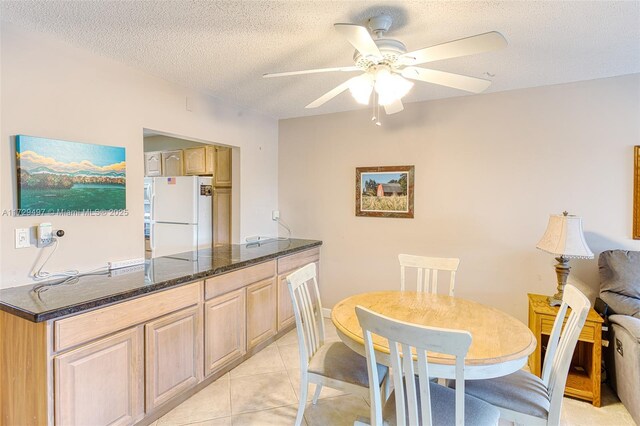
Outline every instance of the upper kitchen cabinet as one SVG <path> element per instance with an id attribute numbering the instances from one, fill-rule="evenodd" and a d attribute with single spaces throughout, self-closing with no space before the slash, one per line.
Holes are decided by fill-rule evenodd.
<path id="1" fill-rule="evenodd" d="M 145 176 L 153 177 L 158 176 L 162 176 L 162 152 L 146 152 L 145 155 Z"/>
<path id="2" fill-rule="evenodd" d="M 183 150 L 175 150 L 173 151 L 166 151 L 162 152 L 163 176 L 183 176 Z"/>
<path id="3" fill-rule="evenodd" d="M 214 147 L 216 152 L 215 160 L 214 186 L 232 186 L 231 167 L 231 149 L 226 147 L 218 147 Z"/>
<path id="4" fill-rule="evenodd" d="M 211 146 L 199 147 L 184 149 L 184 171 L 186 175 L 214 175 L 215 153 L 215 148 Z"/>

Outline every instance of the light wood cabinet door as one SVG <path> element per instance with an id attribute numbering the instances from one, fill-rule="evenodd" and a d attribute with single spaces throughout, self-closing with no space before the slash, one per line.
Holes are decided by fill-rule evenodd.
<path id="1" fill-rule="evenodd" d="M 215 147 L 213 146 L 209 146 L 205 147 L 205 174 L 208 175 L 214 175 L 215 169 Z"/>
<path id="2" fill-rule="evenodd" d="M 275 277 L 268 280 L 249 285 L 247 288 L 247 345 L 249 349 L 268 339 L 276 334 L 277 329 L 276 306 L 276 288 Z"/>
<path id="3" fill-rule="evenodd" d="M 231 148 L 221 147 L 216 147 L 215 164 L 214 182 L 214 186 L 231 186 L 232 184 Z"/>
<path id="4" fill-rule="evenodd" d="M 146 412 L 150 411 L 198 383 L 203 378 L 202 355 L 202 322 L 199 306 L 194 306 L 156 320 L 145 325 L 145 356 L 146 376 L 145 380 L 146 396 Z"/>
<path id="5" fill-rule="evenodd" d="M 206 174 L 206 166 L 207 164 L 206 151 L 205 147 L 197 147 L 193 148 L 183 149 L 184 157 L 184 173 L 187 175 L 202 175 Z"/>
<path id="6" fill-rule="evenodd" d="M 278 275 L 278 295 L 277 318 L 278 323 L 277 327 L 278 331 L 283 329 L 295 322 L 294 313 L 291 298 L 290 296 L 286 279 L 286 275 Z"/>
<path id="7" fill-rule="evenodd" d="M 143 402 L 143 336 L 141 327 L 135 327 L 55 357 L 54 361 L 55 403 L 55 425 L 130 425 L 142 418 L 144 411 Z"/>
<path id="8" fill-rule="evenodd" d="M 231 188 L 214 188 L 213 203 L 213 229 L 214 245 L 230 244 L 231 240 Z"/>
<path id="9" fill-rule="evenodd" d="M 183 176 L 183 150 L 175 150 L 173 151 L 168 151 L 162 152 L 163 176 Z"/>
<path id="10" fill-rule="evenodd" d="M 152 177 L 158 176 L 162 176 L 162 152 L 149 152 L 145 154 L 145 176 Z"/>
<path id="11" fill-rule="evenodd" d="M 246 318 L 245 289 L 243 288 L 212 299 L 205 303 L 205 375 L 209 375 L 219 370 L 229 363 L 243 356 L 246 352 Z"/>

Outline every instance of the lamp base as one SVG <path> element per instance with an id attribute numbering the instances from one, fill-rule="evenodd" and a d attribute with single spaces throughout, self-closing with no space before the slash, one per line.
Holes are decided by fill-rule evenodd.
<path id="1" fill-rule="evenodd" d="M 559 299 L 556 297 L 559 295 L 555 295 L 553 296 L 549 296 L 547 300 L 548 300 L 550 306 L 560 306 L 562 303 L 562 296 L 561 294 Z"/>
<path id="2" fill-rule="evenodd" d="M 570 259 L 563 255 L 556 258 L 557 263 L 555 267 L 557 278 L 557 291 L 554 295 L 549 297 L 548 299 L 550 306 L 558 306 L 562 304 L 563 295 L 563 291 L 567 281 L 570 270 L 570 268 L 568 265 Z"/>

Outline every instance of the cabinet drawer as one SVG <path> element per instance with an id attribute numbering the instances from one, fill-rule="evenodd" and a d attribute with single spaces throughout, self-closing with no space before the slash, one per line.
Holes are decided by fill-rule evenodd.
<path id="1" fill-rule="evenodd" d="M 246 286 L 250 284 L 270 278 L 275 275 L 275 260 L 263 263 L 211 278 L 205 281 L 205 299 L 209 299 Z"/>
<path id="2" fill-rule="evenodd" d="M 580 334 L 579 339 L 580 341 L 593 342 L 595 341 L 596 332 L 598 331 L 598 327 L 594 327 L 594 323 L 586 322 Z M 555 318 L 549 317 L 541 317 L 541 334 L 550 335 L 552 330 Z M 566 319 L 565 322 L 566 325 Z"/>
<path id="3" fill-rule="evenodd" d="M 141 297 L 136 299 L 86 313 L 60 320 L 54 322 L 54 350 L 57 352 L 111 333 L 120 330 L 157 318 L 161 316 L 198 303 L 200 299 L 201 281 L 192 284 L 150 295 Z"/>
<path id="4" fill-rule="evenodd" d="M 278 259 L 278 275 L 287 272 L 292 271 L 301 267 L 309 263 L 316 262 L 319 260 L 319 253 L 320 249 L 318 247 Z"/>

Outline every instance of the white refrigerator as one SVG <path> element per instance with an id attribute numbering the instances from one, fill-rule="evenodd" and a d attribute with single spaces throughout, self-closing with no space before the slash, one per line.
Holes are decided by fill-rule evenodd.
<path id="1" fill-rule="evenodd" d="M 157 177 L 145 179 L 145 193 L 149 193 L 149 240 L 151 251 L 151 257 L 165 256 L 210 247 L 212 243 L 212 207 L 213 183 L 211 177 L 188 176 L 178 176 L 176 177 Z"/>

